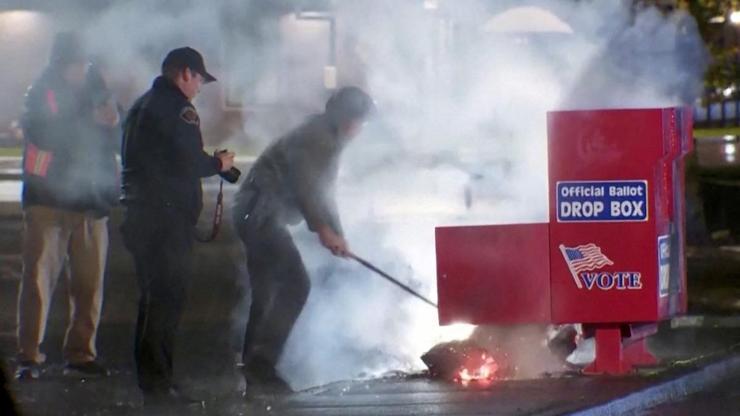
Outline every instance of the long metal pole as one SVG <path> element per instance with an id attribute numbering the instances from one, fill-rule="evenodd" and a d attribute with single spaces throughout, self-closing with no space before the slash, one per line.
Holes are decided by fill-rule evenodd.
<path id="1" fill-rule="evenodd" d="M 363 259 L 352 253 L 348 253 L 348 257 L 356 261 L 365 267 L 371 270 L 400 288 L 415 297 L 419 299 L 433 307 L 438 308 L 438 305 L 422 295 L 412 289 L 378 268 L 369 262 Z"/>

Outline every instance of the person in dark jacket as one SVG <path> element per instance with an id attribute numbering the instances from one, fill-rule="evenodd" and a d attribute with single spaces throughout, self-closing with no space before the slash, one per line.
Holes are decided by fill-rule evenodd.
<path id="1" fill-rule="evenodd" d="M 92 194 L 96 199 L 96 203 L 102 207 L 111 207 L 119 205 L 120 195 L 120 172 L 119 163 L 116 157 L 121 148 L 121 128 L 112 129 L 97 123 L 87 123 L 86 137 L 89 137 L 88 151 L 100 156 L 90 160 L 89 171 L 94 173 L 91 177 Z M 86 108 L 94 112 L 100 109 L 109 109 L 118 122 L 124 111 L 107 85 L 105 75 L 109 73 L 109 68 L 98 58 L 89 64 L 85 88 Z"/>
<path id="2" fill-rule="evenodd" d="M 180 403 L 190 401 L 173 386 L 173 357 L 174 339 L 183 308 L 196 222 L 202 208 L 201 178 L 228 171 L 233 165 L 234 153 L 221 152 L 212 157 L 204 152 L 199 117 L 191 101 L 199 93 L 201 85 L 216 80 L 206 71 L 202 56 L 194 49 L 185 47 L 170 51 L 162 63 L 162 75 L 155 79 L 151 88 L 133 104 L 125 120 L 122 150 L 122 201 L 126 210 L 121 229 L 126 247 L 133 254 L 140 291 L 140 296 L 135 341 L 135 357 L 139 384 L 147 401 L 156 402 L 162 401 Z"/>
<path id="3" fill-rule="evenodd" d="M 259 157 L 235 196 L 234 213 L 234 224 L 245 246 L 252 299 L 244 342 L 243 357 L 245 379 L 248 385 L 288 392 L 290 387 L 275 369 L 287 339 L 307 299 L 310 288 L 310 281 L 299 253 L 286 226 L 305 220 L 309 229 L 317 234 L 321 244 L 337 256 L 345 256 L 349 253 L 340 222 L 334 197 L 334 189 L 341 153 L 348 141 L 359 133 L 367 116 L 373 111 L 374 105 L 369 96 L 357 87 L 346 87 L 336 91 L 328 101 L 324 113 L 313 117 L 268 147 Z"/>
<path id="4" fill-rule="evenodd" d="M 84 375 L 107 375 L 108 371 L 98 363 L 95 342 L 102 304 L 104 275 L 108 245 L 107 221 L 113 198 L 104 196 L 112 191 L 98 181 L 100 177 L 115 175 L 115 140 L 112 135 L 118 122 L 118 113 L 110 101 L 93 103 L 88 88 L 87 70 L 88 62 L 79 39 L 74 33 L 65 32 L 56 35 L 48 67 L 28 91 L 22 122 L 24 133 L 23 186 L 22 199 L 24 218 L 23 273 L 18 304 L 18 354 L 20 363 L 16 375 L 20 379 L 37 378 L 45 358 L 39 347 L 43 340 L 53 288 L 67 261 L 70 267 L 69 286 L 71 317 L 64 344 L 65 372 L 75 372 Z M 104 138 L 92 131 L 106 132 Z"/>

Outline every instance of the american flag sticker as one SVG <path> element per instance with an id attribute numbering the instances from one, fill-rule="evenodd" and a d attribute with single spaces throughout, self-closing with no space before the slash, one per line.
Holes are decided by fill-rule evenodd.
<path id="1" fill-rule="evenodd" d="M 602 253 L 601 248 L 592 243 L 581 245 L 574 247 L 567 247 L 561 244 L 559 247 L 567 264 L 573 278 L 579 290 L 583 288 L 582 284 L 578 276 L 579 273 L 600 269 L 605 266 L 610 265 L 614 265 L 612 261 Z"/>

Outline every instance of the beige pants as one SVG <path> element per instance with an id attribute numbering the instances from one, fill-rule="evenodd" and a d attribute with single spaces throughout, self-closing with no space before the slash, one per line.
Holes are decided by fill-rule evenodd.
<path id="1" fill-rule="evenodd" d="M 65 262 L 69 260 L 68 289 L 70 317 L 64 343 L 64 359 L 71 363 L 81 363 L 94 360 L 96 356 L 95 340 L 100 318 L 103 293 L 103 282 L 108 246 L 107 217 L 98 219 L 83 213 L 67 211 L 41 206 L 31 206 L 24 210 L 23 274 L 20 288 L 18 308 L 18 337 L 19 359 L 42 363 L 46 358 L 38 349 L 44 337 L 51 298 L 58 278 L 63 271 Z"/>

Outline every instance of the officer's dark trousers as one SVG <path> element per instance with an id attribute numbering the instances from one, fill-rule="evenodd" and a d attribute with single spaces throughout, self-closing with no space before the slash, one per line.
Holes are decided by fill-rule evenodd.
<path id="1" fill-rule="evenodd" d="M 134 348 L 139 387 L 146 393 L 156 393 L 165 391 L 172 386 L 174 342 L 185 299 L 194 232 L 194 226 L 185 215 L 175 211 L 129 206 L 121 229 L 126 247 L 133 254 L 140 292 L 140 296 Z"/>
<path id="2" fill-rule="evenodd" d="M 279 224 L 272 220 L 266 220 L 256 229 L 249 226 L 239 226 L 239 233 L 245 244 L 247 257 L 247 270 L 249 274 L 251 289 L 251 304 L 244 342 L 243 361 L 248 369 L 252 364 L 272 366 L 273 370 L 283 351 L 287 339 L 306 302 L 310 289 L 310 281 L 299 253 L 285 225 Z"/>

